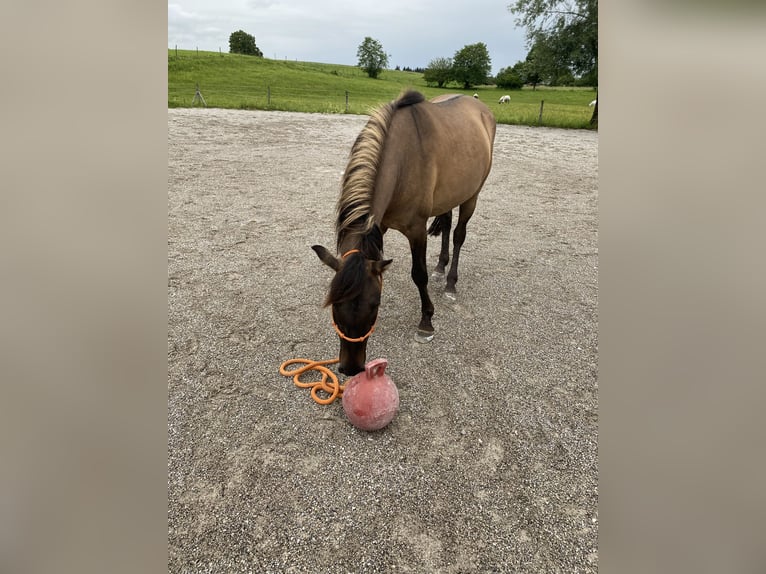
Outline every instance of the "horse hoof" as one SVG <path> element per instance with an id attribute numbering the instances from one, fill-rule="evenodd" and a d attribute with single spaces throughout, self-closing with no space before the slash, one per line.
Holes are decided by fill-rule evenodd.
<path id="1" fill-rule="evenodd" d="M 432 341 L 434 337 L 434 332 L 430 332 L 422 331 L 418 330 L 415 334 L 415 340 L 420 343 L 428 343 Z"/>
<path id="2" fill-rule="evenodd" d="M 445 291 L 444 294 L 445 297 L 451 301 L 456 301 L 457 299 L 456 293 L 447 291 Z"/>
<path id="3" fill-rule="evenodd" d="M 438 269 L 434 269 L 434 270 L 431 275 L 431 277 L 436 278 L 442 278 L 444 275 L 444 271 L 439 271 Z"/>

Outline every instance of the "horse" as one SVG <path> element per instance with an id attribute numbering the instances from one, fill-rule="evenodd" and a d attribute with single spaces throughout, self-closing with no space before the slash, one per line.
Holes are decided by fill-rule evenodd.
<path id="1" fill-rule="evenodd" d="M 352 145 L 337 201 L 335 223 L 337 256 L 321 245 L 311 246 L 321 261 L 335 271 L 323 306 L 331 306 L 332 323 L 340 340 L 339 371 L 351 376 L 364 370 L 367 341 L 375 329 L 382 291 L 383 274 L 393 261 L 383 258 L 383 236 L 389 228 L 399 231 L 408 238 L 412 257 L 411 277 L 420 292 L 421 316 L 416 337 L 422 343 L 434 337 L 432 318 L 435 309 L 427 290 L 428 276 L 426 258 L 427 234 L 442 235 L 442 246 L 436 271 L 443 274 L 449 259 L 449 235 L 453 208 L 459 206 L 458 220 L 454 230 L 452 263 L 446 278 L 446 294 L 455 296 L 460 251 L 466 237 L 466 226 L 475 209 L 478 195 L 491 170 L 496 121 L 490 109 L 477 99 L 462 95 L 442 95 L 427 101 L 421 93 L 407 89 L 395 100 L 376 109 Z M 429 217 L 436 217 L 428 230 L 426 226 Z"/>
<path id="2" fill-rule="evenodd" d="M 498 103 L 501 104 L 506 103 L 510 103 L 510 99 L 511 99 L 509 95 L 504 95 L 499 99 Z"/>

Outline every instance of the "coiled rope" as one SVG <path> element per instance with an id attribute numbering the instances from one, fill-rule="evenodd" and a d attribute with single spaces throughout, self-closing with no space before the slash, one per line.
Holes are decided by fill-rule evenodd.
<path id="1" fill-rule="evenodd" d="M 292 376 L 295 385 L 301 388 L 311 388 L 311 396 L 316 403 L 324 405 L 330 404 L 338 398 L 342 396 L 345 384 L 341 385 L 336 374 L 325 366 L 339 362 L 339 358 L 332 359 L 321 361 L 315 361 L 303 358 L 296 358 L 285 361 L 280 367 L 279 372 L 285 376 Z M 304 381 L 300 380 L 300 375 L 310 371 L 316 371 L 322 374 L 321 380 L 316 381 Z M 288 370 L 287 367 L 296 363 L 303 363 L 304 366 Z M 319 395 L 320 390 L 330 396 L 324 397 Z"/>

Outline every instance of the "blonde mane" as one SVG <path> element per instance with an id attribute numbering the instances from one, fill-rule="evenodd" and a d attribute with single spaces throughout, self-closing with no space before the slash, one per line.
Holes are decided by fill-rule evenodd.
<path id="1" fill-rule="evenodd" d="M 393 115 L 399 108 L 424 101 L 422 94 L 412 91 L 407 91 L 394 101 L 384 105 L 372 112 L 371 117 L 353 144 L 342 182 L 341 191 L 336 208 L 336 228 L 337 248 L 349 236 L 362 238 L 371 231 L 375 223 L 371 211 L 376 178 L 387 134 Z"/>

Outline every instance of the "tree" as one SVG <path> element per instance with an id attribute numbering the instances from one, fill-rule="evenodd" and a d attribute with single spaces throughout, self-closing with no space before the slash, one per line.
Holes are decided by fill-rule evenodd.
<path id="1" fill-rule="evenodd" d="M 551 69 L 551 76 L 556 80 L 566 76 L 565 70 L 574 76 L 588 76 L 593 78 L 597 87 L 598 35 L 598 0 L 517 0 L 507 8 L 518 16 L 517 24 L 527 29 L 527 39 L 530 46 L 540 45 L 550 57 L 551 68 L 558 68 L 555 72 Z M 597 103 L 590 123 L 597 124 Z"/>
<path id="2" fill-rule="evenodd" d="M 524 83 L 521 75 L 518 73 L 517 68 L 518 64 L 524 64 L 520 62 L 512 68 L 502 68 L 496 77 L 495 82 L 498 87 L 508 89 L 521 89 Z"/>
<path id="3" fill-rule="evenodd" d="M 465 90 L 473 86 L 485 83 L 491 71 L 491 60 L 486 45 L 482 42 L 470 45 L 466 45 L 463 49 L 457 51 L 453 59 L 452 71 L 454 80 L 462 84 Z"/>
<path id="4" fill-rule="evenodd" d="M 256 46 L 255 37 L 241 30 L 238 30 L 230 35 L 229 41 L 230 53 L 253 55 L 260 57 L 264 57 L 262 51 Z"/>
<path id="5" fill-rule="evenodd" d="M 525 83 L 532 83 L 536 79 L 535 84 L 544 83 L 553 86 L 562 85 L 561 82 L 572 77 L 571 65 L 567 54 L 556 48 L 547 38 L 540 37 L 535 40 L 524 62 L 528 73 L 534 77 L 529 78 Z"/>
<path id="6" fill-rule="evenodd" d="M 358 48 L 357 54 L 358 60 L 358 66 L 364 70 L 370 78 L 377 78 L 382 70 L 388 65 L 388 56 L 384 51 L 380 42 L 370 37 L 365 37 L 364 41 Z"/>
<path id="7" fill-rule="evenodd" d="M 553 57 L 547 49 L 547 46 L 541 43 L 536 43 L 528 53 L 525 61 L 521 63 L 523 70 L 522 76 L 525 83 L 532 84 L 534 92 L 537 85 L 547 80 L 550 84 L 555 85 L 555 79 L 561 74 L 554 62 Z"/>
<path id="8" fill-rule="evenodd" d="M 448 82 L 452 80 L 452 67 L 453 63 L 451 58 L 435 58 L 430 62 L 428 67 L 423 73 L 424 79 L 428 85 L 436 84 L 440 89 Z"/>

